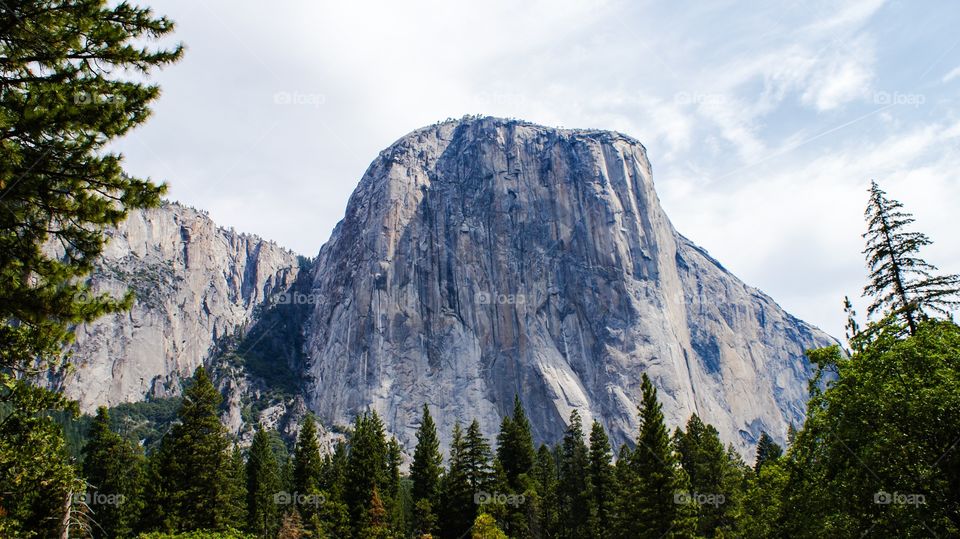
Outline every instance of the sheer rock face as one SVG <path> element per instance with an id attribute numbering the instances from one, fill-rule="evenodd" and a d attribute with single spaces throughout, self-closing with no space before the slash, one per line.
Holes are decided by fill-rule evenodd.
<path id="1" fill-rule="evenodd" d="M 209 359 L 217 341 L 242 329 L 251 321 L 255 308 L 274 293 L 285 290 L 296 277 L 298 270 L 297 255 L 256 237 L 218 228 L 205 214 L 173 203 L 165 203 L 161 208 L 133 212 L 119 228 L 110 232 L 111 238 L 92 280 L 95 290 L 121 296 L 131 287 L 138 297 L 131 311 L 105 317 L 77 329 L 75 343 L 70 351 L 76 370 L 64 383 L 66 394 L 80 402 L 82 410 L 89 411 L 97 406 L 142 400 L 147 396 L 164 396 L 180 394 L 180 377 L 189 377 L 197 366 Z"/>
<path id="2" fill-rule="evenodd" d="M 633 139 L 612 132 L 551 129 L 520 122 L 487 118 L 444 123 L 412 132 L 379 155 L 350 199 L 346 214 L 308 272 L 300 272 L 296 255 L 258 238 L 221 229 L 200 212 L 174 204 L 134 214 L 115 231 L 92 281 L 95 289 L 119 295 L 132 286 L 138 298 L 132 310 L 80 327 L 72 351 L 77 370 L 65 383 L 66 392 L 85 409 L 180 393 L 179 380 L 203 362 L 215 363 L 229 405 L 225 418 L 234 433 L 243 431 L 242 400 L 268 390 L 214 354 L 218 340 L 242 332 L 257 320 L 257 307 L 280 292 L 307 290 L 287 297 L 310 310 L 302 327 L 307 365 L 300 397 L 264 409 L 259 420 L 294 432 L 308 406 L 327 424 L 350 425 L 356 413 L 373 408 L 409 450 L 413 447 L 422 403 L 430 404 L 446 444 L 455 421 L 481 420 L 487 435 L 494 438 L 502 414 L 510 413 L 515 393 L 523 399 L 538 441 L 559 440 L 571 411 L 578 408 L 586 424 L 597 418 L 608 430 L 615 445 L 636 437 L 641 374 L 647 373 L 657 385 L 669 425 L 681 425 L 696 412 L 746 455 L 763 429 L 781 440 L 789 423 L 801 423 L 810 368 L 803 350 L 833 343 L 831 337 L 783 312 L 769 297 L 739 281 L 702 250 L 675 231 L 658 203 L 644 147 Z"/>
<path id="3" fill-rule="evenodd" d="M 702 250 L 676 232 L 660 206 L 644 147 L 629 137 L 611 132 L 551 129 L 520 122 L 487 118 L 444 123 L 415 131 L 385 150 L 371 165 L 350 200 L 345 217 L 321 251 L 311 276 L 316 305 L 307 327 L 308 405 L 327 422 L 348 424 L 356 413 L 371 408 L 381 413 L 389 430 L 412 448 L 422 403 L 430 404 L 446 443 L 454 422 L 479 418 L 488 436 L 494 436 L 502 414 L 509 414 L 515 393 L 524 400 L 536 438 L 553 442 L 561 437 L 571 410 L 578 409 L 587 426 L 595 418 L 605 425 L 616 444 L 636 437 L 641 375 L 647 372 L 658 388 L 669 425 L 682 425 L 693 412 L 718 427 L 725 440 L 746 453 L 763 429 L 782 439 L 788 424 L 802 422 L 810 367 L 803 350 L 835 342 L 829 336 L 785 313 L 772 299 L 739 281 Z"/>

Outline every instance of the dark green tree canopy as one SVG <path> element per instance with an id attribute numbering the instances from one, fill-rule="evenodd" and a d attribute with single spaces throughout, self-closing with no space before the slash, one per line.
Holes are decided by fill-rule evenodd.
<path id="1" fill-rule="evenodd" d="M 25 536 L 19 522 L 32 521 L 64 529 L 31 531 L 42 535 L 68 532 L 66 493 L 77 485 L 76 469 L 58 456 L 63 449 L 62 433 L 45 411 L 72 408 L 60 394 L 43 391 L 30 383 L 33 378 L 50 376 L 61 366 L 62 350 L 72 336 L 72 327 L 128 306 L 133 297 L 114 298 L 93 293 L 82 280 L 90 272 L 106 241 L 103 230 L 120 222 L 129 210 L 158 204 L 164 187 L 123 174 L 120 156 L 104 150 L 109 143 L 144 122 L 160 90 L 141 81 L 155 68 L 175 62 L 182 54 L 182 46 L 151 48 L 150 43 L 173 32 L 173 22 L 134 5 L 100 0 L 23 0 L 0 3 L 0 389 L 0 408 L 7 410 L 0 425 L 0 469 L 11 471 L 0 473 L 0 520 L 0 535 Z M 44 496 L 45 503 L 34 503 L 35 496 Z"/>
<path id="2" fill-rule="evenodd" d="M 754 467 L 755 473 L 759 474 L 762 467 L 768 463 L 779 459 L 783 453 L 782 447 L 778 444 L 769 436 L 767 432 L 763 431 L 758 442 L 756 452 L 756 457 Z"/>
<path id="3" fill-rule="evenodd" d="M 412 499 L 417 508 L 415 527 L 420 533 L 430 533 L 435 531 L 436 521 L 435 512 L 439 506 L 440 483 L 443 470 L 443 463 L 438 435 L 435 424 L 426 404 L 424 404 L 420 426 L 417 432 L 417 442 L 410 471 L 410 475 L 412 482 Z"/>
<path id="4" fill-rule="evenodd" d="M 509 486 L 515 490 L 521 489 L 519 481 L 520 475 L 528 473 L 533 465 L 535 453 L 530 425 L 519 397 L 515 396 L 512 416 L 505 416 L 502 421 L 500 433 L 498 434 L 497 459 L 501 466 L 508 482 Z"/>
<path id="5" fill-rule="evenodd" d="M 264 537 L 273 537 L 280 528 L 280 509 L 275 498 L 282 490 L 279 464 L 274 451 L 270 433 L 261 428 L 255 433 L 246 463 L 247 525 L 249 529 Z"/>
<path id="6" fill-rule="evenodd" d="M 120 537 L 132 534 L 139 520 L 143 504 L 142 495 L 144 459 L 141 449 L 110 429 L 110 417 L 106 408 L 100 406 L 90 428 L 89 439 L 83 450 L 84 456 L 83 472 L 88 484 L 87 498 L 83 502 L 93 508 L 91 529 L 95 537 Z"/>
<path id="7" fill-rule="evenodd" d="M 0 367 L 7 371 L 28 372 L 37 358 L 45 359 L 38 371 L 46 369 L 69 337 L 72 325 L 127 306 L 130 299 L 95 295 L 78 279 L 90 272 L 105 243 L 104 228 L 118 224 L 130 209 L 157 205 L 164 187 L 123 174 L 120 155 L 104 151 L 107 144 L 145 121 L 160 89 L 129 77 L 130 71 L 148 74 L 152 69 L 177 61 L 183 47 L 149 48 L 144 44 L 173 32 L 173 22 L 127 3 L 109 5 L 105 0 L 29 0 L 4 3 L 0 11 L 0 211 Z"/>

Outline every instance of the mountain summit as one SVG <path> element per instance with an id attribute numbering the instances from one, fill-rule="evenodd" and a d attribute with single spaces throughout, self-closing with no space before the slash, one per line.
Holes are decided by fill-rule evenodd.
<path id="1" fill-rule="evenodd" d="M 114 315 L 81 330 L 75 352 L 78 368 L 66 388 L 85 408 L 179 392 L 178 380 L 204 361 L 228 373 L 229 424 L 239 433 L 251 396 L 271 395 L 270 375 L 251 382 L 250 355 L 266 342 L 280 343 L 269 351 L 256 353 L 259 372 L 294 371 L 294 398 L 276 406 L 257 407 L 262 422 L 308 407 L 328 426 L 349 424 L 358 412 L 375 408 L 391 432 L 412 449 L 422 404 L 430 405 L 445 443 L 455 422 L 478 418 L 486 429 L 496 429 L 518 394 L 525 404 L 536 438 L 552 442 L 561 437 L 571 410 L 605 425 L 615 446 L 636 436 L 641 375 L 646 372 L 657 385 L 668 423 L 679 426 L 694 412 L 719 429 L 723 438 L 746 454 L 764 430 L 781 440 L 789 424 L 802 423 L 811 368 L 803 351 L 835 342 L 828 335 L 784 312 L 772 299 L 738 280 L 705 252 L 675 230 L 659 204 L 645 147 L 628 136 L 608 131 L 555 129 L 512 120 L 469 117 L 416 130 L 384 150 L 364 174 L 331 238 L 310 265 L 260 239 L 218 229 L 204 216 L 175 205 L 136 214 L 120 228 L 94 281 L 112 290 L 122 284 L 145 290 L 131 314 Z M 226 340 L 252 332 L 256 338 L 225 356 Z M 280 307 L 296 308 L 296 316 L 271 316 Z M 280 328 L 288 338 L 270 337 Z"/>

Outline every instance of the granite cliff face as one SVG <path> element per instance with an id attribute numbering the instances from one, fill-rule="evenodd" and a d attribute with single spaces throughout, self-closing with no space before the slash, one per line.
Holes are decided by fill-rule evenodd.
<path id="1" fill-rule="evenodd" d="M 803 350 L 832 343 L 832 338 L 784 312 L 771 298 L 739 281 L 701 249 L 676 232 L 660 206 L 644 146 L 625 135 L 601 131 L 551 129 L 521 122 L 484 118 L 442 123 L 412 132 L 381 153 L 367 171 L 350 200 L 344 218 L 320 253 L 309 277 L 313 310 L 305 325 L 308 405 L 327 423 L 348 423 L 355 414 L 369 408 L 379 411 L 389 429 L 411 448 L 422 403 L 430 404 L 445 439 L 455 422 L 479 418 L 492 437 L 517 393 L 525 401 L 537 439 L 559 440 L 570 412 L 578 408 L 586 424 L 597 418 L 607 427 L 615 444 L 635 437 L 641 376 L 645 371 L 658 386 L 668 423 L 678 426 L 694 413 L 718 427 L 724 438 L 746 453 L 763 429 L 781 438 L 789 423 L 801 423 L 811 369 Z"/>
<path id="2" fill-rule="evenodd" d="M 244 330 L 250 324 L 256 308 L 272 295 L 286 290 L 296 278 L 299 267 L 296 255 L 260 238 L 219 228 L 204 213 L 172 203 L 165 203 L 161 208 L 135 212 L 117 229 L 110 232 L 111 238 L 92 280 L 95 290 L 120 296 L 131 287 L 137 295 L 136 303 L 130 311 L 106 317 L 77 329 L 75 343 L 71 350 L 75 371 L 64 383 L 65 390 L 87 412 L 98 406 L 141 400 L 148 396 L 179 395 L 181 377 L 188 377 L 198 365 L 212 357 L 217 341 Z"/>
<path id="3" fill-rule="evenodd" d="M 205 214 L 174 204 L 132 215 L 113 235 L 93 280 L 96 289 L 121 294 L 131 286 L 139 297 L 133 310 L 79 328 L 72 353 L 77 370 L 64 386 L 87 412 L 98 406 L 180 393 L 179 380 L 204 361 L 211 366 L 228 403 L 223 420 L 244 439 L 251 421 L 264 422 L 292 436 L 308 407 L 328 426 L 349 424 L 359 411 L 377 409 L 392 432 L 411 450 L 422 403 L 430 404 L 446 444 L 454 422 L 478 418 L 492 438 L 516 393 L 524 399 L 537 439 L 550 442 L 560 439 L 571 410 L 578 409 L 586 422 L 601 420 L 616 444 L 635 438 L 641 374 L 647 373 L 658 387 L 668 423 L 675 427 L 695 412 L 718 428 L 723 438 L 747 455 L 763 429 L 782 439 L 789 423 L 801 423 L 811 369 L 803 350 L 833 343 L 831 337 L 785 313 L 771 298 L 746 285 L 674 229 L 658 202 L 644 146 L 624 135 L 602 131 L 552 129 L 516 121 L 465 118 L 414 131 L 380 154 L 362 178 L 329 242 L 309 266 L 301 266 L 296 255 L 263 240 L 218 228 Z"/>

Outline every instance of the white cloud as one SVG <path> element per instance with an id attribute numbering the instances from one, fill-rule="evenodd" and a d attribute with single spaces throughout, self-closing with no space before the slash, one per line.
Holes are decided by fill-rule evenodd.
<path id="1" fill-rule="evenodd" d="M 869 47 L 861 42 L 843 46 L 844 50 L 836 53 L 810 74 L 802 98 L 804 103 L 811 104 L 821 111 L 834 109 L 847 103 L 867 96 L 873 76 L 872 68 L 873 54 Z"/>
<path id="2" fill-rule="evenodd" d="M 907 210 L 918 216 L 917 229 L 931 234 L 937 248 L 923 254 L 947 272 L 960 273 L 960 254 L 948 231 L 960 196 L 960 150 L 956 149 L 960 133 L 956 124 L 933 124 L 905 132 L 890 132 L 881 140 L 859 140 L 819 154 L 809 162 L 798 156 L 771 163 L 756 173 L 762 180 L 728 185 L 723 190 L 699 191 L 693 197 L 684 189 L 661 189 L 666 209 L 682 232 L 703 245 L 737 275 L 768 293 L 797 316 L 817 323 L 835 335 L 841 335 L 844 321 L 840 303 L 845 294 L 857 299 L 864 283 L 865 271 L 861 251 L 862 214 L 870 179 L 877 179 L 891 195 L 904 201 Z"/>
<path id="3" fill-rule="evenodd" d="M 945 83 L 949 82 L 959 77 L 960 77 L 960 66 L 958 66 L 953 69 L 944 75 L 941 82 Z"/>
<path id="4" fill-rule="evenodd" d="M 879 178 L 918 215 L 918 224 L 938 242 L 930 256 L 943 267 L 959 271 L 951 221 L 960 187 L 957 145 L 960 111 L 948 85 L 924 86 L 926 101 L 921 107 L 895 105 L 880 110 L 870 99 L 876 91 L 915 91 L 917 73 L 955 43 L 960 10 L 942 10 L 935 20 L 912 16 L 918 9 L 904 2 L 888 5 L 880 1 L 706 4 L 693 1 L 679 6 L 621 0 L 453 3 L 436 0 L 403 2 L 289 2 L 266 12 L 258 5 L 225 1 L 165 0 L 156 10 L 173 18 L 188 49 L 184 61 L 156 77 L 165 92 L 150 122 L 119 145 L 132 172 L 171 182 L 173 197 L 209 210 L 217 222 L 274 239 L 309 256 L 317 251 L 343 213 L 346 201 L 367 166 L 380 150 L 413 128 L 470 112 L 515 117 L 550 125 L 617 129 L 640 139 L 648 149 L 661 198 L 681 231 L 704 246 L 749 283 L 760 286 L 797 314 L 836 333 L 840 326 L 837 300 L 844 293 L 856 293 L 864 275 L 859 253 L 863 189 L 870 176 Z M 323 105 L 277 107 L 271 98 L 277 90 L 322 95 Z M 956 68 L 942 78 L 947 83 L 960 76 Z M 908 36 L 901 28 L 920 26 Z"/>

